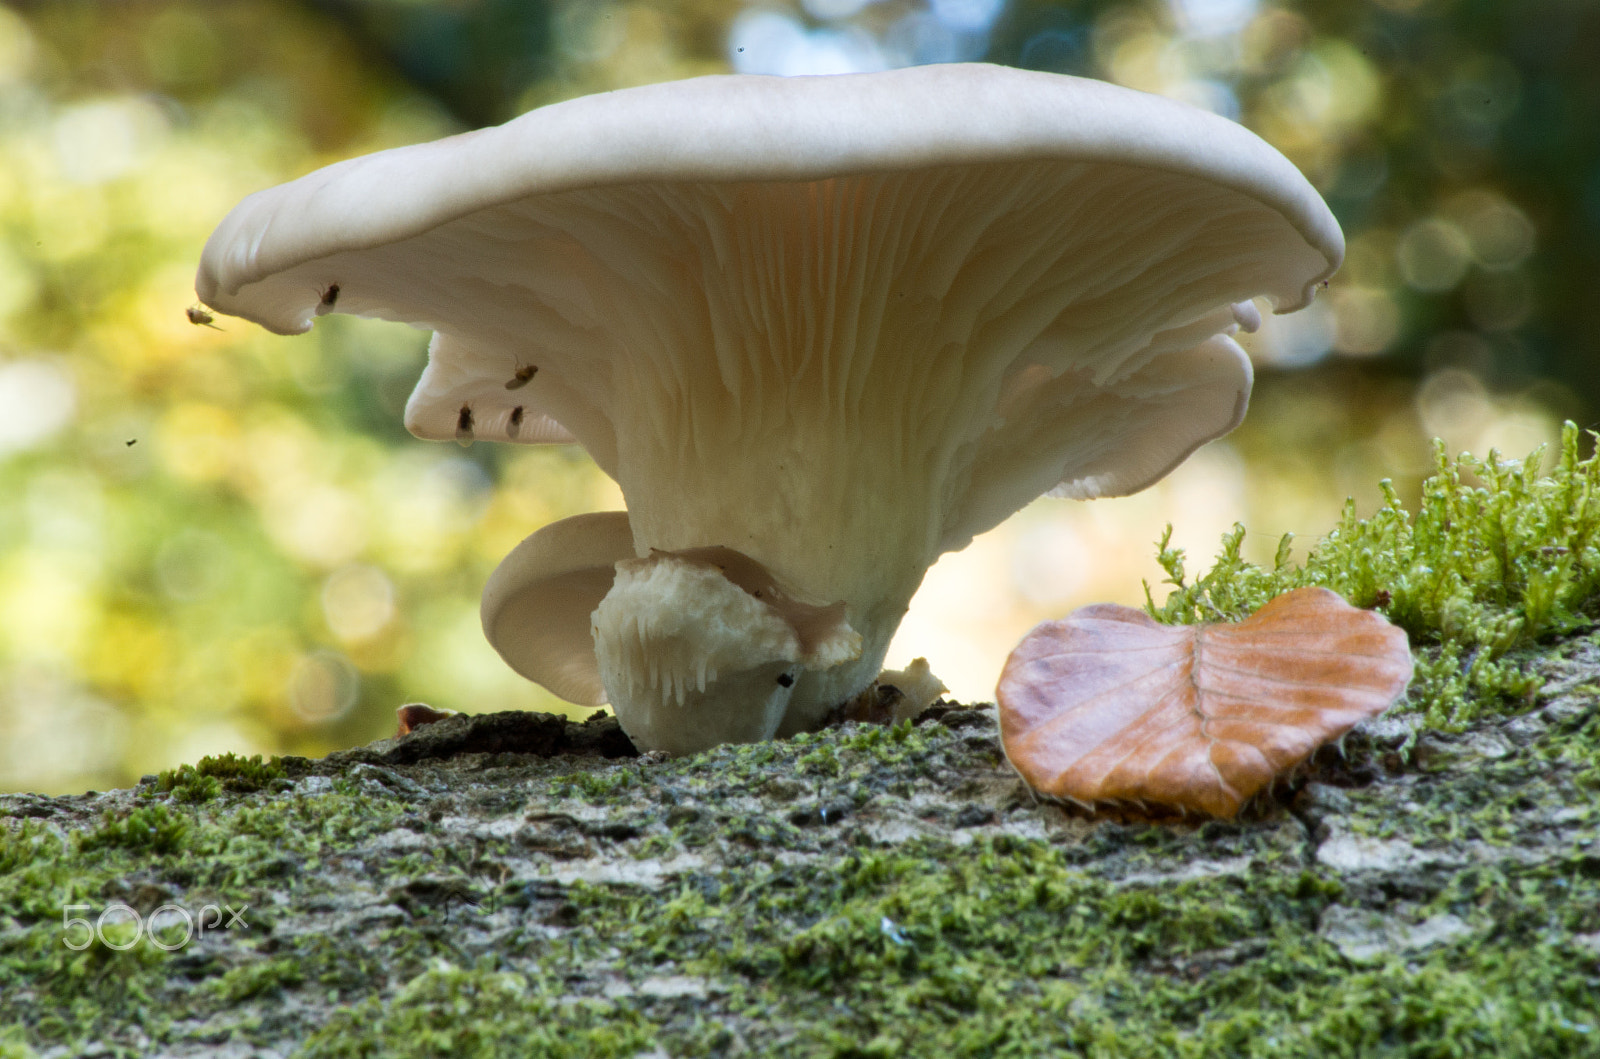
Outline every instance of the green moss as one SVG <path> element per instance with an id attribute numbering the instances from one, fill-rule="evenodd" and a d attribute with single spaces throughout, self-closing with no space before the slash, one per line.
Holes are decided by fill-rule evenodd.
<path id="1" fill-rule="evenodd" d="M 865 725 L 856 726 L 841 740 L 820 743 L 797 759 L 795 769 L 797 774 L 813 774 L 825 777 L 837 777 L 847 773 L 852 758 L 869 760 L 876 764 L 894 766 L 913 760 L 926 751 L 928 746 L 925 735 L 908 720 L 895 726 Z"/>
<path id="2" fill-rule="evenodd" d="M 886 766 L 912 765 L 912 774 L 918 774 L 914 763 L 928 757 L 932 751 L 924 730 L 907 723 L 896 726 L 852 725 L 822 733 L 804 733 L 789 739 L 721 747 L 644 769 L 635 761 L 590 767 L 550 780 L 544 791 L 550 799 L 578 798 L 597 805 L 636 806 L 643 789 L 660 783 L 690 795 L 710 789 L 757 788 L 774 774 L 831 780 L 855 778 Z"/>
<path id="3" fill-rule="evenodd" d="M 1536 642 L 1580 628 L 1592 618 L 1600 576 L 1600 460 L 1579 458 L 1580 431 L 1570 421 L 1564 428 L 1559 458 L 1548 476 L 1540 476 L 1542 449 L 1522 461 L 1503 461 L 1494 451 L 1483 461 L 1466 454 L 1450 461 L 1440 442 L 1435 445 L 1436 473 L 1425 481 L 1419 512 L 1408 514 L 1389 481 L 1381 483 L 1385 505 L 1369 519 L 1358 519 L 1350 502 L 1339 524 L 1298 566 L 1289 560 L 1291 536 L 1283 537 L 1270 570 L 1241 559 L 1242 525 L 1225 536 L 1215 565 L 1193 583 L 1187 581 L 1182 550 L 1170 548 L 1170 526 L 1159 545 L 1158 559 L 1175 589 L 1160 607 L 1149 601 L 1150 614 L 1168 623 L 1241 619 L 1281 592 L 1308 585 L 1328 586 L 1358 606 L 1378 609 L 1406 631 L 1418 653 L 1416 675 L 1405 708 L 1421 714 L 1425 727 L 1459 731 L 1482 715 L 1520 711 L 1530 705 L 1538 687 L 1509 654 Z"/>
<path id="4" fill-rule="evenodd" d="M 189 825 L 187 819 L 172 812 L 164 805 L 157 804 L 140 807 L 122 816 L 107 813 L 100 828 L 82 835 L 79 844 L 84 851 L 118 848 L 138 853 L 165 854 L 174 852 L 182 847 Z"/>
<path id="5" fill-rule="evenodd" d="M 1398 960 L 1353 977 L 1337 952 L 1314 937 L 1316 922 L 1340 889 L 1302 871 L 1124 887 L 1075 873 L 1044 843 L 997 841 L 955 858 L 934 847 L 907 854 L 870 854 L 837 861 L 797 886 L 757 875 L 724 882 L 713 894 L 689 887 L 649 917 L 633 920 L 624 894 L 598 887 L 574 893 L 598 935 L 648 961 L 736 984 L 730 1008 L 764 1011 L 767 1025 L 787 1038 L 786 1055 L 944 1054 L 1247 1055 L 1363 1054 L 1434 1055 L 1445 1041 L 1498 1041 L 1520 1055 L 1598 1055 L 1584 1004 L 1600 979 L 1577 949 L 1536 945 L 1525 954 L 1509 944 L 1458 945 L 1412 965 Z M 714 1042 L 691 1031 L 664 1041 L 670 1054 L 707 1054 Z"/>
<path id="6" fill-rule="evenodd" d="M 172 794 L 176 800 L 191 803 L 202 803 L 210 800 L 225 790 L 234 793 L 249 793 L 265 789 L 286 778 L 286 774 L 276 758 L 264 762 L 259 754 L 246 758 L 229 753 L 213 757 L 204 757 L 195 765 L 185 765 L 159 774 L 154 785 L 155 791 Z"/>
<path id="7" fill-rule="evenodd" d="M 617 797 L 639 785 L 639 778 L 635 769 L 624 763 L 591 771 L 582 771 L 561 777 L 551 782 L 549 792 L 552 797 L 559 798 L 577 795 L 593 800 L 604 800 Z"/>
<path id="8" fill-rule="evenodd" d="M 20 1027 L 0 1028 L 0 1059 L 37 1059 L 37 1054 L 25 1041 Z"/>
<path id="9" fill-rule="evenodd" d="M 0 828 L 0 877 L 6 877 L 41 860 L 48 860 L 63 844 L 62 839 L 41 822 L 23 819 L 16 827 Z"/>
<path id="10" fill-rule="evenodd" d="M 329 938 L 313 939 L 292 957 L 253 956 L 250 947 L 271 937 L 268 892 L 293 889 L 298 866 L 396 825 L 405 807 L 368 796 L 327 794 L 219 810 L 213 806 L 182 802 L 141 804 L 130 812 L 110 813 L 85 831 L 63 831 L 43 821 L 0 819 L 0 1025 L 27 1024 L 34 1047 L 64 1045 L 72 1054 L 83 1041 L 123 1037 L 133 1030 L 159 1040 L 178 1018 L 211 1016 L 238 1002 L 318 974 L 364 986 L 383 970 L 375 956 Z M 127 949 L 116 948 L 134 939 L 132 920 L 113 916 L 80 952 L 66 945 L 65 916 L 94 922 L 113 903 L 131 903 L 144 913 L 170 900 L 193 912 L 206 903 L 251 909 L 234 958 L 214 960 L 199 943 L 170 952 L 141 939 Z M 183 960 L 186 973 L 173 976 L 171 961 Z M 76 942 L 84 928 L 75 926 L 69 938 Z"/>
<path id="11" fill-rule="evenodd" d="M 315 1017 L 304 1056 L 775 1054 L 799 1056 L 1440 1056 L 1452 1054 L 1600 1057 L 1600 1032 L 1591 1015 L 1600 969 L 1579 940 L 1600 932 L 1600 864 L 1587 844 L 1600 810 L 1575 779 L 1595 763 L 1600 720 L 1591 710 L 1498 759 L 1469 767 L 1424 761 L 1397 814 L 1390 784 L 1350 790 L 1338 826 L 1378 837 L 1391 832 L 1473 869 L 1404 878 L 1412 922 L 1448 913 L 1468 926 L 1447 943 L 1352 964 L 1322 933 L 1334 912 L 1383 911 L 1385 900 L 1314 862 L 1300 822 L 1280 815 L 1244 823 L 1099 825 L 1051 832 L 1052 840 L 948 827 L 892 840 L 871 837 L 875 814 L 920 776 L 918 812 L 954 814 L 956 782 L 993 773 L 989 730 L 850 727 L 661 763 L 599 765 L 602 784 L 562 783 L 566 802 L 538 797 L 532 829 L 614 849 L 606 863 L 632 865 L 627 853 L 647 847 L 669 861 L 689 847 L 709 849 L 704 862 L 654 882 L 568 883 L 503 873 L 470 830 L 428 830 L 428 814 L 357 781 L 320 795 L 154 805 L 183 826 L 181 856 L 150 857 L 138 846 L 109 841 L 90 850 L 37 820 L 0 825 L 0 1021 L 25 1023 L 27 1047 L 70 1054 L 95 1041 L 150 1040 L 149 1050 L 183 1052 L 220 1039 L 282 1047 L 285 1018 Z M 250 904 L 250 927 L 170 955 L 154 949 L 67 951 L 60 942 L 62 902 L 122 900 L 129 882 L 169 887 L 180 900 Z M 1482 853 L 1521 841 L 1505 808 L 1514 798 L 1560 809 L 1573 840 L 1541 861 Z M 511 811 L 551 783 L 508 768 L 480 782 Z M 427 844 L 370 842 L 401 826 L 427 832 Z M 356 868 L 324 878 L 306 869 L 335 857 Z M 332 908 L 350 885 L 366 890 L 351 907 Z M 996 820 L 1025 823 L 1035 812 L 1023 807 Z"/>
<path id="12" fill-rule="evenodd" d="M 410 980 L 391 1002 L 372 1000 L 340 1012 L 306 1043 L 300 1059 L 395 1059 L 500 1057 L 508 1054 L 601 1059 L 636 1056 L 651 1049 L 655 1035 L 639 1014 L 599 998 L 570 997 L 559 980 L 489 970 L 463 969 L 444 963 Z"/>
<path id="13" fill-rule="evenodd" d="M 229 970 L 210 984 L 211 991 L 221 1000 L 227 1003 L 233 1003 L 299 983 L 304 980 L 304 970 L 299 960 L 291 958 L 280 958 L 260 961 Z"/>
<path id="14" fill-rule="evenodd" d="M 630 887 L 574 885 L 567 895 L 575 928 L 560 945 L 514 941 L 478 970 L 444 964 L 422 971 L 388 1004 L 369 999 L 343 1010 L 307 1044 L 306 1056 L 634 1055 L 658 1046 L 668 1054 L 694 1056 L 727 1052 L 736 1028 L 755 1054 L 831 1057 L 883 1055 L 1303 1056 L 1600 1055 L 1600 1031 L 1590 1002 L 1600 983 L 1591 955 L 1571 943 L 1546 942 L 1555 909 L 1577 926 L 1600 893 L 1592 880 L 1509 873 L 1490 888 L 1518 899 L 1484 901 L 1473 886 L 1439 896 L 1483 924 L 1469 939 L 1409 960 L 1389 958 L 1357 971 L 1316 934 L 1319 918 L 1343 896 L 1342 887 L 1301 868 L 1262 866 L 1245 876 L 1120 885 L 1078 872 L 1047 843 L 1000 838 L 958 852 L 941 843 L 840 857 L 797 879 L 771 863 L 684 880 L 677 893 L 644 909 Z M 649 996 L 652 976 L 715 984 L 717 1015 L 695 1015 Z M 496 959 L 512 960 L 537 972 L 499 970 Z"/>

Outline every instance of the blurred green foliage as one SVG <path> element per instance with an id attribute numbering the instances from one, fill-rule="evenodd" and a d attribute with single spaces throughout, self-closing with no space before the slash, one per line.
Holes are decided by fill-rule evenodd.
<path id="1" fill-rule="evenodd" d="M 1600 404 L 1600 375 L 1591 367 L 1600 350 L 1600 302 L 1590 294 L 1600 255 L 1600 6 L 1586 0 L 1285 0 L 1275 3 L 1089 1 L 1056 3 L 1021 0 L 1010 7 L 990 55 L 1002 61 L 1097 77 L 1206 102 L 1221 93 L 1235 116 L 1294 160 L 1323 192 L 1350 239 L 1348 261 L 1331 289 L 1335 350 L 1354 356 L 1385 354 L 1382 370 L 1419 376 L 1441 368 L 1464 368 L 1498 388 L 1552 380 L 1581 394 L 1580 402 L 1547 386 L 1542 396 L 1570 409 Z M 1183 11 L 1255 10 L 1237 31 L 1224 35 L 1184 34 Z"/>
<path id="2" fill-rule="evenodd" d="M 208 232 L 240 197 L 341 158 L 493 122 L 554 99 L 748 64 L 728 35 L 756 7 L 733 0 L 229 0 L 155 0 L 110 4 L 39 0 L 0 6 L 0 787 L 58 791 L 118 783 L 213 752 L 316 754 L 392 732 L 394 706 L 413 699 L 477 710 L 561 706 L 502 666 L 477 629 L 477 595 L 492 566 L 524 534 L 562 515 L 621 503 L 580 451 L 425 445 L 404 434 L 399 411 L 422 365 L 425 336 L 399 328 L 329 316 L 311 334 L 286 340 L 222 317 L 212 329 L 186 321 L 194 266 Z M 1410 496 L 1430 468 L 1428 436 L 1465 448 L 1525 451 L 1600 402 L 1600 376 L 1586 367 L 1600 343 L 1600 302 L 1586 290 L 1600 272 L 1600 6 L 1586 0 L 1082 0 L 1076 3 L 774 0 L 764 7 L 824 54 L 841 40 L 880 60 L 943 17 L 960 52 L 1173 94 L 1236 116 L 1292 157 L 1327 196 L 1350 237 L 1349 263 L 1313 310 L 1272 323 L 1251 346 L 1264 371 L 1250 423 L 1231 443 L 1247 467 L 1246 502 L 1254 524 L 1317 533 L 1344 497 L 1387 474 Z"/>
<path id="3" fill-rule="evenodd" d="M 573 510 L 611 504 L 612 491 L 579 454 L 423 446 L 404 433 L 399 413 L 423 360 L 424 335 L 338 318 L 301 341 L 282 341 L 235 320 L 198 328 L 185 318 L 198 251 L 213 224 L 243 195 L 342 157 L 459 130 L 445 103 L 421 91 L 339 19 L 296 3 L 244 3 L 46 4 L 0 11 L 0 340 L 0 622 L 0 786 L 54 790 L 118 782 L 215 750 L 319 752 L 393 732 L 392 708 L 418 696 L 494 709 L 557 703 L 505 671 L 477 631 L 476 594 L 500 555 L 535 526 Z"/>

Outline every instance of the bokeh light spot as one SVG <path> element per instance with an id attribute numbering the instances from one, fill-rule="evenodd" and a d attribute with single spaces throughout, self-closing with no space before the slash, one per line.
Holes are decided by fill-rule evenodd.
<path id="1" fill-rule="evenodd" d="M 73 418 L 77 404 L 77 390 L 72 378 L 60 364 L 42 359 L 24 359 L 0 363 L 0 454 L 34 447 L 63 429 Z"/>
<path id="2" fill-rule="evenodd" d="M 1390 348 L 1399 336 L 1401 320 L 1399 309 L 1388 290 L 1381 288 L 1346 286 L 1329 291 L 1329 299 L 1335 318 L 1335 335 L 1334 348 L 1340 353 L 1356 356 L 1369 356 L 1381 353 Z"/>
<path id="3" fill-rule="evenodd" d="M 334 571 L 324 582 L 321 594 L 323 612 L 330 629 L 342 642 L 358 643 L 371 639 L 386 628 L 396 614 L 396 593 L 393 583 L 382 570 L 368 565 L 351 564 Z"/>
<path id="4" fill-rule="evenodd" d="M 990 28 L 1004 7 L 1005 0 L 930 0 L 930 9 L 938 20 L 956 30 L 968 32 L 982 32 Z"/>
<path id="5" fill-rule="evenodd" d="M 117 178 L 130 171 L 168 132 L 166 117 L 154 104 L 142 99 L 122 98 L 79 105 L 63 109 L 54 123 L 53 142 L 61 175 L 68 181 L 85 184 L 97 184 Z"/>
<path id="6" fill-rule="evenodd" d="M 1429 293 L 1439 293 L 1453 289 L 1462 280 L 1471 261 L 1471 247 L 1465 234 L 1454 223 L 1438 218 L 1429 218 L 1413 224 L 1402 233 L 1396 248 L 1397 261 L 1403 278 L 1414 289 Z"/>
<path id="7" fill-rule="evenodd" d="M 1493 416 L 1493 406 L 1483 382 L 1470 372 L 1455 368 L 1446 368 L 1430 374 L 1417 391 L 1416 403 L 1424 430 L 1430 435 L 1444 439 L 1452 452 L 1461 451 L 1481 432 Z"/>
<path id="8" fill-rule="evenodd" d="M 1258 365 L 1288 369 L 1306 367 L 1323 359 L 1332 351 L 1337 335 L 1337 321 L 1335 313 L 1327 300 L 1319 299 L 1306 308 L 1290 314 L 1281 315 L 1263 313 L 1261 327 L 1253 334 L 1239 334 L 1234 337 Z"/>
<path id="9" fill-rule="evenodd" d="M 1269 7 L 1257 15 L 1242 32 L 1240 38 L 1241 54 L 1239 59 L 1241 72 L 1257 75 L 1275 72 L 1290 64 L 1301 54 L 1313 35 L 1311 27 L 1303 15 Z"/>
<path id="10" fill-rule="evenodd" d="M 290 706 L 299 718 L 309 724 L 325 724 L 338 720 L 348 713 L 359 698 L 360 676 L 353 664 L 342 654 L 328 650 L 319 650 L 306 655 L 297 661 L 289 679 L 288 694 Z"/>
<path id="11" fill-rule="evenodd" d="M 1523 211 L 1502 196 L 1485 189 L 1476 189 L 1454 196 L 1445 203 L 1443 212 L 1463 230 L 1469 242 L 1472 256 L 1479 265 L 1493 271 L 1511 270 L 1522 264 L 1534 250 L 1536 239 L 1534 226 Z"/>
<path id="12" fill-rule="evenodd" d="M 321 484 L 298 492 L 279 491 L 272 506 L 263 512 L 263 520 L 273 538 L 288 554 L 322 567 L 332 567 L 351 560 L 361 552 L 368 542 L 367 509 L 352 492 L 331 484 Z"/>
<path id="13" fill-rule="evenodd" d="M 1250 23 L 1258 10 L 1258 0 L 1170 0 L 1181 31 L 1189 37 L 1215 37 L 1237 33 Z"/>
<path id="14" fill-rule="evenodd" d="M 92 580 L 43 549 L 14 553 L 0 571 L 0 641 L 6 644 L 7 653 L 63 664 L 78 656 L 100 605 Z"/>

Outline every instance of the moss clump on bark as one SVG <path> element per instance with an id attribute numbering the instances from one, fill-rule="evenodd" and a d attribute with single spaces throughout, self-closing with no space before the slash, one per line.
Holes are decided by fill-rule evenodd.
<path id="1" fill-rule="evenodd" d="M 261 790 L 285 778 L 285 772 L 276 758 L 265 762 L 259 754 L 247 758 L 230 753 L 204 757 L 195 765 L 185 765 L 160 773 L 152 786 L 155 792 L 171 793 L 180 801 L 197 803 L 210 800 L 225 790 L 235 793 L 246 793 Z"/>
<path id="2" fill-rule="evenodd" d="M 1390 482 L 1381 483 L 1385 505 L 1369 519 L 1358 519 L 1350 501 L 1340 522 L 1299 565 L 1290 561 L 1291 534 L 1282 538 L 1271 570 L 1241 559 L 1245 528 L 1235 525 L 1212 568 L 1192 583 L 1187 582 L 1182 550 L 1170 548 L 1171 526 L 1158 545 L 1158 559 L 1175 590 L 1157 607 L 1146 586 L 1149 613 L 1168 623 L 1240 620 L 1280 593 L 1308 585 L 1327 586 L 1358 606 L 1378 609 L 1406 631 L 1417 654 L 1416 676 L 1402 711 L 1419 713 L 1426 727 L 1459 732 L 1481 716 L 1520 712 L 1532 703 L 1538 688 L 1510 653 L 1583 626 L 1593 616 L 1600 579 L 1600 456 L 1580 457 L 1580 430 L 1570 421 L 1564 425 L 1559 457 L 1548 476 L 1541 476 L 1542 448 L 1523 460 L 1504 460 L 1494 451 L 1484 460 L 1464 453 L 1451 461 L 1440 442 L 1435 442 L 1436 473 L 1425 481 L 1417 515 L 1407 512 Z"/>

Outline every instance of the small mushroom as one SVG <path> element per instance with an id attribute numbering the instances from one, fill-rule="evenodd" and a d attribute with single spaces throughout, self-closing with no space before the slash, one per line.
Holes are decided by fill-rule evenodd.
<path id="1" fill-rule="evenodd" d="M 956 64 L 833 77 L 710 77 L 612 92 L 544 107 L 500 127 L 339 163 L 243 201 L 207 242 L 196 286 L 205 303 L 286 334 L 307 330 L 317 313 L 317 278 L 334 272 L 364 291 L 362 311 L 434 330 L 427 367 L 406 409 L 406 425 L 421 438 L 579 442 L 622 489 L 628 511 L 606 515 L 605 561 L 586 567 L 578 605 L 559 550 L 580 545 L 565 522 L 537 531 L 495 571 L 485 595 L 485 633 L 516 670 L 556 691 L 607 699 L 640 749 L 677 751 L 807 729 L 870 684 L 925 569 L 1043 493 L 1082 499 L 1137 492 L 1241 420 L 1251 385 L 1250 361 L 1228 335 L 1256 323 L 1256 300 L 1281 312 L 1304 306 L 1343 257 L 1343 236 L 1320 196 L 1286 159 L 1241 126 L 1179 103 L 1089 80 L 992 66 Z M 537 387 L 507 386 L 506 359 L 539 366 Z"/>
<path id="2" fill-rule="evenodd" d="M 939 701 L 949 690 L 933 672 L 926 658 L 917 657 L 903 670 L 885 670 L 878 677 L 876 683 L 881 687 L 891 687 L 897 690 L 900 696 L 893 718 L 895 722 L 915 718 Z"/>
<path id="3" fill-rule="evenodd" d="M 513 548 L 488 580 L 481 601 L 481 621 L 486 635 L 512 669 L 570 702 L 599 706 L 607 701 L 595 659 L 589 618 L 613 586 L 616 563 L 635 559 L 633 537 L 626 512 L 599 512 L 574 516 L 543 527 Z"/>
<path id="4" fill-rule="evenodd" d="M 410 734 L 418 728 L 444 720 L 449 717 L 458 715 L 458 711 L 447 709 L 437 709 L 423 703 L 411 703 L 397 707 L 397 738 Z"/>
<path id="5" fill-rule="evenodd" d="M 873 683 L 844 705 L 840 713 L 841 720 L 881 724 L 895 724 L 916 718 L 942 698 L 949 690 L 932 672 L 927 659 L 918 657 L 905 670 L 884 670 Z"/>

